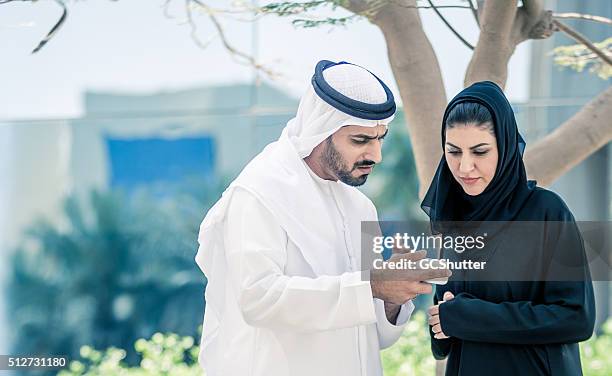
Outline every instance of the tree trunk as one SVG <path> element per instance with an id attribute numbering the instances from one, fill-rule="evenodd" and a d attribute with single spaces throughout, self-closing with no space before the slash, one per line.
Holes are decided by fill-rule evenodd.
<path id="1" fill-rule="evenodd" d="M 447 359 L 442 359 L 444 360 L 436 360 L 435 363 L 435 376 L 444 376 L 445 374 Z"/>
<path id="2" fill-rule="evenodd" d="M 612 86 L 584 106 L 581 110 L 563 124 L 547 135 L 525 151 L 525 163 L 529 177 L 538 181 L 538 185 L 547 186 L 566 172 L 612 140 Z"/>
<path id="3" fill-rule="evenodd" d="M 503 88 L 507 79 L 507 66 L 510 58 L 514 51 L 515 47 L 510 41 L 510 35 L 513 28 L 515 18 L 517 11 L 517 0 L 505 0 L 503 1 L 488 1 L 484 3 L 484 8 L 481 12 L 480 21 L 480 31 L 479 38 L 470 62 L 467 69 L 464 84 L 467 87 L 475 82 L 487 80 L 493 81 Z"/>
<path id="4" fill-rule="evenodd" d="M 447 100 L 442 78 L 440 67 L 432 46 L 425 33 L 417 9 L 409 9 L 390 2 L 378 11 L 373 21 L 383 32 L 387 45 L 390 64 L 400 91 L 407 125 L 411 139 L 419 182 L 419 197 L 423 197 L 431 181 L 442 154 L 440 132 L 443 115 Z M 416 5 L 416 1 L 410 1 L 410 5 Z"/>

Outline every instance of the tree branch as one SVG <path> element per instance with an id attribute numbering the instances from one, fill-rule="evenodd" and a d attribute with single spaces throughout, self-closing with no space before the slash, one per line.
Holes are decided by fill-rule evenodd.
<path id="1" fill-rule="evenodd" d="M 271 3 L 260 7 L 255 11 L 267 14 L 274 14 L 281 17 L 299 15 L 307 12 L 317 8 L 321 6 L 330 4 L 330 0 L 320 0 L 318 1 L 311 1 L 299 3 L 297 2 L 289 2 Z"/>
<path id="2" fill-rule="evenodd" d="M 61 16 L 47 34 L 30 53 L 33 54 L 39 52 L 56 34 L 66 21 L 68 12 L 66 6 L 62 0 L 53 0 L 63 9 Z M 0 0 L 0 5 L 2 5 L 18 1 L 23 2 L 35 2 L 38 0 Z"/>
<path id="3" fill-rule="evenodd" d="M 466 9 L 471 9 L 471 7 L 469 6 L 457 5 L 434 5 L 430 3 L 430 5 L 429 6 L 425 5 L 415 5 L 417 6 L 405 5 L 403 4 L 397 0 L 389 0 L 389 2 L 391 2 L 398 6 L 403 8 L 416 9 L 432 9 L 436 8 L 441 9 L 445 8 Z"/>
<path id="4" fill-rule="evenodd" d="M 196 26 L 191 14 L 191 4 L 197 5 L 201 10 L 205 12 L 215 28 L 224 48 L 235 58 L 237 62 L 246 65 L 248 65 L 265 74 L 272 79 L 278 78 L 279 74 L 273 71 L 257 61 L 254 57 L 234 47 L 227 38 L 223 27 L 215 15 L 213 9 L 200 0 L 186 0 L 187 14 L 188 21 L 192 29 L 191 34 L 192 38 L 200 47 L 205 48 L 209 42 L 203 43 L 197 38 L 196 31 Z"/>
<path id="5" fill-rule="evenodd" d="M 560 30 L 564 32 L 568 35 L 573 39 L 585 46 L 599 57 L 607 64 L 612 65 L 612 58 L 606 54 L 598 48 L 589 40 L 584 36 L 578 32 L 567 25 L 558 20 L 553 20 L 553 22 Z"/>
<path id="6" fill-rule="evenodd" d="M 161 6 L 163 9 L 163 13 L 166 18 L 175 18 L 170 14 L 169 9 L 169 7 L 172 0 L 165 0 L 163 5 Z"/>
<path id="7" fill-rule="evenodd" d="M 393 3 L 391 1 L 383 0 L 346 0 L 341 3 L 341 6 L 349 11 L 361 16 L 368 18 L 373 24 L 377 15 L 380 10 L 387 6 L 391 5 Z"/>
<path id="8" fill-rule="evenodd" d="M 528 147 L 525 153 L 525 164 L 529 177 L 538 181 L 538 185 L 545 186 L 552 184 L 555 180 L 612 140 L 612 97 L 612 86 L 588 103 L 566 122 L 544 137 L 531 147 Z"/>
<path id="9" fill-rule="evenodd" d="M 442 21 L 464 45 L 468 47 L 469 49 L 474 50 L 474 46 L 472 45 L 459 34 L 452 26 L 440 12 L 437 8 L 433 3 L 432 0 L 427 0 L 431 7 L 438 16 Z"/>
<path id="10" fill-rule="evenodd" d="M 56 23 L 47 34 L 39 43 L 36 48 L 33 49 L 31 53 L 32 54 L 39 52 L 56 34 L 65 22 L 68 13 L 66 5 L 64 4 L 62 0 L 54 0 L 63 9 L 62 14 L 59 19 Z"/>
<path id="11" fill-rule="evenodd" d="M 526 12 L 529 17 L 533 19 L 537 19 L 540 15 L 544 8 L 541 0 L 523 0 L 523 7 L 522 7 Z"/>
<path id="12" fill-rule="evenodd" d="M 474 2 L 473 4 L 472 0 L 467 0 L 469 4 L 469 7 L 471 10 L 475 20 L 478 26 L 480 27 L 480 22 L 478 12 L 475 7 Z"/>
<path id="13" fill-rule="evenodd" d="M 409 6 L 401 6 L 405 8 L 426 9 L 472 9 L 468 6 L 454 5 L 431 5 L 429 6 L 413 6 L 415 7 Z"/>
<path id="14" fill-rule="evenodd" d="M 544 39 L 549 37 L 555 32 L 559 30 L 553 23 L 552 11 L 548 10 L 544 10 L 540 0 L 525 0 L 523 6 L 518 9 L 511 33 L 511 37 L 510 41 L 515 47 L 522 42 L 529 39 Z"/>
<path id="15" fill-rule="evenodd" d="M 298 2 L 287 2 L 271 3 L 258 8 L 265 13 L 272 14 L 279 16 L 290 16 L 302 14 L 315 9 L 323 5 L 338 5 L 356 14 L 363 15 L 364 12 L 376 10 L 389 3 L 405 8 L 418 9 L 431 9 L 435 6 L 404 5 L 401 0 L 376 0 L 372 1 L 362 0 L 351 0 L 345 1 L 322 0 L 318 1 Z M 470 9 L 470 6 L 456 5 L 443 5 L 434 7 L 439 8 Z"/>
<path id="16" fill-rule="evenodd" d="M 448 8 L 449 9 L 473 9 L 469 6 L 457 5 L 435 5 L 430 2 L 430 6 L 424 5 L 416 5 L 415 1 L 405 0 L 348 0 L 341 3 L 342 7 L 354 13 L 368 18 L 370 22 L 375 23 L 376 14 L 387 5 L 407 9 L 433 9 L 447 26 L 464 44 L 473 49 L 469 43 L 453 28 L 439 12 L 438 9 Z"/>
<path id="17" fill-rule="evenodd" d="M 517 40 L 517 44 L 525 40 L 530 39 L 544 39 L 549 37 L 555 32 L 559 30 L 554 24 L 552 16 L 552 11 L 547 10 L 542 12 L 535 18 L 532 19 L 536 21 L 535 23 L 531 22 L 526 23 L 527 27 L 523 31 L 523 37 Z"/>
<path id="18" fill-rule="evenodd" d="M 605 24 L 612 25 L 612 19 L 601 16 L 585 14 L 575 13 L 553 13 L 553 17 L 559 19 L 578 19 L 604 23 Z"/>
<path id="19" fill-rule="evenodd" d="M 482 10 L 484 7 L 484 0 L 476 0 L 476 8 L 479 19 L 479 21 L 482 17 Z"/>
<path id="20" fill-rule="evenodd" d="M 201 41 L 197 34 L 197 25 L 193 19 L 191 5 L 191 0 L 185 0 L 186 4 L 185 5 L 186 10 L 187 22 L 190 26 L 191 31 L 190 36 L 191 38 L 197 46 L 203 49 L 207 48 L 210 44 L 214 38 L 209 38 L 209 40 L 205 42 Z M 168 1 L 166 4 L 168 4 L 169 0 Z M 167 11 L 167 5 L 166 8 Z"/>

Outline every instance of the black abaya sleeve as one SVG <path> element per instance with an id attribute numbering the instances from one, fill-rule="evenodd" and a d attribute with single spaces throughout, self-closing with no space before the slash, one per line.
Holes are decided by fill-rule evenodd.
<path id="1" fill-rule="evenodd" d="M 452 343 L 455 339 L 454 338 L 442 339 L 438 339 L 434 338 L 434 334 L 432 330 L 430 325 L 429 327 L 429 332 L 431 339 L 431 347 L 432 353 L 435 359 L 440 360 L 445 359 L 449 354 Z M 438 304 L 438 297 L 434 293 L 433 300 L 434 305 Z"/>
<path id="2" fill-rule="evenodd" d="M 495 303 L 483 300 L 465 292 L 457 294 L 455 298 L 440 305 L 440 317 L 442 329 L 446 335 L 469 341 L 509 344 L 519 344 L 528 345 L 578 342 L 588 339 L 592 334 L 595 318 L 594 294 L 582 239 L 573 218 L 565 218 L 569 225 L 563 226 L 560 232 L 554 234 L 554 240 L 549 239 L 547 249 L 551 249 L 556 260 L 579 260 L 582 267 L 583 278 L 579 281 L 549 281 L 533 282 L 541 285 L 539 293 L 531 299 L 523 301 L 504 301 Z"/>
<path id="3" fill-rule="evenodd" d="M 535 304 L 530 301 L 494 303 L 476 298 L 466 293 L 460 293 L 455 298 L 440 305 L 440 319 L 443 332 L 448 336 L 471 341 L 507 344 L 520 344 L 527 345 L 580 342 L 588 339 L 592 334 L 594 322 L 593 291 L 590 283 L 578 282 L 549 282 L 545 290 L 546 302 L 542 304 Z"/>

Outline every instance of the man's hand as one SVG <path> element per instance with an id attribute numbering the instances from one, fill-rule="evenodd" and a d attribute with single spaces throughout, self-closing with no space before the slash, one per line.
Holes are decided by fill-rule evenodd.
<path id="1" fill-rule="evenodd" d="M 443 296 L 443 301 L 438 303 L 437 305 L 431 306 L 428 310 L 429 317 L 428 322 L 431 327 L 431 329 L 434 334 L 434 338 L 439 339 L 444 339 L 449 338 L 443 331 L 440 320 L 439 311 L 439 306 L 445 302 L 453 299 L 454 295 L 450 291 L 446 291 Z"/>
<path id="2" fill-rule="evenodd" d="M 370 279 L 373 296 L 387 302 L 400 305 L 420 294 L 430 294 L 432 291 L 432 285 L 421 281 L 438 278 L 448 278 L 451 274 L 450 270 L 444 269 L 422 269 L 418 267 L 418 262 L 426 257 L 426 251 L 418 251 L 413 253 L 395 254 L 388 260 L 392 262 L 405 260 L 414 262 L 417 266 L 415 269 L 374 269 L 370 270 Z"/>

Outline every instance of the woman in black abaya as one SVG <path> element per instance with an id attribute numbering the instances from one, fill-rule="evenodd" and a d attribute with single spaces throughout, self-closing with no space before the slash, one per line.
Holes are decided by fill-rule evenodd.
<path id="1" fill-rule="evenodd" d="M 474 259 L 487 262 L 488 278 L 473 278 L 476 274 L 469 271 L 455 271 L 449 283 L 437 287 L 433 305 L 428 311 L 433 354 L 438 359 L 448 358 L 445 375 L 523 375 L 582 375 L 578 342 L 588 339 L 592 334 L 595 317 L 593 290 L 582 241 L 571 212 L 557 195 L 527 180 L 522 157 L 525 144 L 518 131 L 512 108 L 500 88 L 492 82 L 479 82 L 465 89 L 452 100 L 445 111 L 442 129 L 442 144 L 444 155 L 421 206 L 429 216 L 433 232 L 444 234 L 458 234 L 459 223 L 542 223 L 542 237 L 535 228 L 527 236 L 517 235 L 507 228 L 490 232 L 487 247 L 477 253 L 445 251 L 451 259 Z M 578 278 L 563 280 L 563 273 L 550 277 L 551 261 L 572 259 L 579 268 Z"/>

